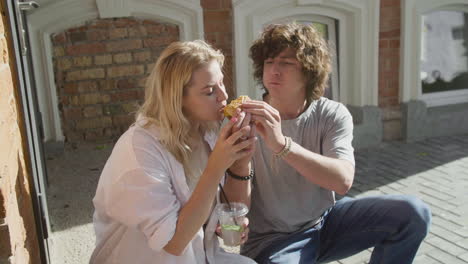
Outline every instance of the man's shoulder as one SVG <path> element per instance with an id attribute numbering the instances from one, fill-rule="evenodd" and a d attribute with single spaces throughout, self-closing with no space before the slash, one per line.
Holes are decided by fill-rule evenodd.
<path id="1" fill-rule="evenodd" d="M 316 115 L 332 117 L 341 116 L 350 114 L 349 111 L 345 105 L 340 102 L 335 101 L 329 99 L 325 97 L 322 97 L 313 103 L 315 103 L 314 109 L 312 109 L 311 113 L 312 115 Z"/>

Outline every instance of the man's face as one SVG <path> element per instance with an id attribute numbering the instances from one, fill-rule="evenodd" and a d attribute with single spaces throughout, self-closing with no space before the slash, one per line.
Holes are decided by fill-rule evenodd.
<path id="1" fill-rule="evenodd" d="M 223 75 L 221 71 L 221 68 L 218 62 L 213 60 L 193 73 L 191 83 L 186 89 L 183 101 L 183 109 L 186 114 L 191 120 L 196 122 L 219 121 L 224 118 L 223 109 L 226 104 L 227 95 L 223 81 Z"/>
<path id="2" fill-rule="evenodd" d="M 303 96 L 305 99 L 305 88 L 306 80 L 302 71 L 302 67 L 299 61 L 297 60 L 295 50 L 290 48 L 287 48 L 273 58 L 269 58 L 264 61 L 263 76 L 263 84 L 268 91 L 271 97 L 280 99 L 295 96 Z"/>

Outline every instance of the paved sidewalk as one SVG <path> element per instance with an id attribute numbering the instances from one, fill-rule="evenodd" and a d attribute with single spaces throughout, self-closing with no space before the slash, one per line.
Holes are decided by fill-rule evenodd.
<path id="1" fill-rule="evenodd" d="M 419 251 L 415 264 L 443 263 L 448 264 L 468 263 L 468 134 L 460 136 L 434 138 L 416 143 L 392 142 L 383 144 L 378 148 L 356 151 L 356 179 L 348 195 L 357 197 L 378 194 L 410 194 L 420 198 L 430 205 L 433 213 L 433 222 L 430 233 Z M 112 149 L 112 145 L 81 145 L 76 149 L 67 149 L 61 156 L 51 156 L 47 158 L 50 186 L 47 193 L 52 226 L 51 239 L 51 248 L 52 264 L 60 263 L 75 264 L 87 262 L 94 246 L 94 234 L 92 226 L 92 218 L 93 208 L 91 202 L 100 172 Z M 361 264 L 368 262 L 371 250 L 334 263 L 332 264 Z"/>
<path id="2" fill-rule="evenodd" d="M 430 205 L 433 214 L 431 230 L 420 249 L 414 263 L 419 264 L 446 263 L 451 264 L 468 263 L 468 135 L 435 138 L 415 143 L 394 142 L 383 144 L 382 147 L 356 151 L 356 177 L 353 186 L 348 195 L 358 197 L 380 194 L 410 194 L 420 198 Z M 340 261 L 332 263 L 353 264 L 368 263 L 371 250 L 364 252 Z"/>

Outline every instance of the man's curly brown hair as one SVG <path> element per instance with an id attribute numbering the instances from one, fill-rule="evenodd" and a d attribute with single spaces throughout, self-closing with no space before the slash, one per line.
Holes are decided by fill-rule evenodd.
<path id="1" fill-rule="evenodd" d="M 318 31 L 311 25 L 307 25 L 292 23 L 290 24 L 276 24 L 268 26 L 257 40 L 251 45 L 249 56 L 253 60 L 255 80 L 265 88 L 262 81 L 263 73 L 264 61 L 269 58 L 273 58 L 287 48 L 293 48 L 296 52 L 296 57 L 301 64 L 303 73 L 307 80 L 306 87 L 306 97 L 309 102 L 320 98 L 324 93 L 327 86 L 331 69 L 331 58 L 327 44 Z"/>

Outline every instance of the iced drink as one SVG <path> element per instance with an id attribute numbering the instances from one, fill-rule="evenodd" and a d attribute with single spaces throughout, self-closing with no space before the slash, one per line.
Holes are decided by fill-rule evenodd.
<path id="1" fill-rule="evenodd" d="M 221 236 L 226 246 L 236 246 L 240 245 L 242 232 L 243 232 L 243 219 L 246 215 L 248 213 L 248 209 L 246 205 L 242 203 L 230 203 L 231 209 L 227 203 L 223 203 L 218 205 L 216 209 L 217 211 L 219 222 L 221 226 Z"/>

